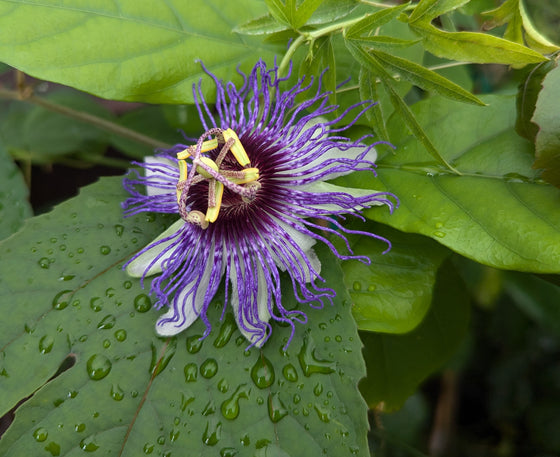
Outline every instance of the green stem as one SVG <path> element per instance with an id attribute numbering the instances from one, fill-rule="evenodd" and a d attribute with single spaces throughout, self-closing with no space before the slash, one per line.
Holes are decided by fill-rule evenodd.
<path id="1" fill-rule="evenodd" d="M 82 121 L 106 131 L 137 142 L 155 149 L 159 148 L 166 149 L 172 147 L 170 145 L 132 130 L 100 117 L 91 114 L 54 103 L 51 101 L 34 95 L 24 98 L 22 98 L 19 92 L 0 88 L 0 98 L 23 101 L 37 105 L 54 112 Z"/>
<path id="2" fill-rule="evenodd" d="M 281 62 L 278 68 L 278 77 L 284 77 L 286 73 L 286 70 L 295 52 L 300 45 L 305 41 L 306 37 L 305 35 L 300 35 L 297 39 L 293 41 L 288 49 Z"/>

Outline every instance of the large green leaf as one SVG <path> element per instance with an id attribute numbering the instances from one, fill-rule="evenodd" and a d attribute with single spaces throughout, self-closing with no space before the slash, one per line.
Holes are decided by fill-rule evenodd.
<path id="1" fill-rule="evenodd" d="M 140 2 L 133 0 L 70 0 L 62 3 L 56 0 L 18 2 L 0 0 L 0 60 L 36 77 L 69 85 L 105 98 L 156 103 L 187 103 L 193 101 L 192 86 L 203 74 L 199 59 L 221 78 L 242 81 L 236 71 L 237 65 L 247 72 L 259 58 L 272 61 L 275 49 L 249 37 L 235 34 L 231 31 L 234 26 L 266 11 L 264 3 L 256 0 L 241 0 L 234 2 L 223 2 L 215 0 L 170 0 L 163 2 Z M 207 85 L 206 94 L 213 93 Z"/>
<path id="2" fill-rule="evenodd" d="M 378 179 L 370 185 L 393 191 L 402 203 L 393 215 L 377 210 L 365 213 L 370 217 L 404 231 L 420 233 L 431 237 L 455 251 L 478 262 L 499 268 L 540 272 L 560 272 L 560 214 L 558 210 L 559 190 L 539 179 L 536 171 L 531 168 L 532 145 L 514 132 L 515 115 L 514 97 L 494 96 L 482 98 L 491 106 L 479 107 L 454 103 L 435 97 L 412 106 L 412 110 L 445 158 L 462 174 L 458 176 L 444 172 L 415 139 L 405 133 L 399 120 L 394 117 L 389 126 L 389 133 L 397 148 L 396 154 L 388 153 L 378 159 Z M 349 187 L 364 186 L 364 179 L 355 175 L 342 178 Z"/>
<path id="3" fill-rule="evenodd" d="M 20 171 L 6 151 L 4 147 L 0 144 L 0 239 L 4 239 L 19 229 L 24 220 L 32 215 L 32 210 L 27 200 L 28 194 L 28 190 Z"/>
<path id="4" fill-rule="evenodd" d="M 558 103 L 560 100 L 560 67 L 557 66 L 546 75 L 543 81 L 543 87 L 536 104 L 534 115 L 532 121 L 540 127 L 536 137 L 536 159 L 534 164 L 535 168 L 544 168 L 543 176 L 546 180 L 560 188 L 560 114 L 558 108 Z"/>
<path id="5" fill-rule="evenodd" d="M 365 346 L 364 352 L 368 375 L 360 383 L 360 390 L 371 407 L 382 407 L 385 411 L 399 408 L 416 389 L 420 382 L 443 365 L 457 350 L 467 331 L 469 316 L 469 299 L 463 284 L 450 263 L 444 263 L 438 274 L 434 294 L 434 302 L 423 322 L 410 333 L 399 335 L 379 334 L 367 332 L 360 332 Z"/>
<path id="6" fill-rule="evenodd" d="M 343 263 L 344 280 L 353 302 L 352 312 L 360 330 L 393 333 L 405 333 L 411 331 L 422 321 L 432 302 L 432 294 L 438 269 L 449 251 L 426 237 L 404 233 L 371 223 L 359 228 L 385 237 L 391 241 L 392 247 L 390 251 L 382 256 L 377 254 L 387 248 L 385 243 L 364 235 L 350 237 L 351 247 L 356 255 L 370 256 L 373 261 L 368 265 L 356 261 Z"/>
<path id="7" fill-rule="evenodd" d="M 315 10 L 319 7 L 323 0 L 302 0 L 298 1 L 294 0 L 264 0 L 271 14 L 280 22 L 290 26 L 294 29 L 298 29 L 304 25 L 311 16 Z"/>
<path id="8" fill-rule="evenodd" d="M 337 263 L 326 249 L 318 251 L 328 285 L 340 291 L 333 305 L 317 311 L 306 307 L 308 324 L 300 325 L 286 353 L 282 350 L 291 328 L 274 325 L 272 337 L 262 350 L 245 350 L 248 342 L 240 335 L 229 312 L 220 323 L 223 301 L 218 297 L 209 317 L 214 324 L 211 335 L 200 341 L 205 326 L 199 321 L 180 336 L 164 340 L 155 336 L 154 323 L 158 315 L 138 281 L 128 278 L 121 268 L 124 261 L 170 223 L 169 219 L 145 215 L 122 219 L 119 201 L 125 197 L 119 178 L 108 178 L 82 190 L 79 196 L 55 208 L 54 212 L 29 220 L 23 229 L 0 247 L 0 300 L 4 318 L 0 321 L 0 415 L 31 395 L 16 411 L 15 420 L 0 441 L 0 454 L 15 457 L 34 455 L 83 455 L 83 451 L 112 456 L 165 455 L 251 456 L 368 455 L 366 437 L 367 427 L 366 406 L 356 387 L 365 370 L 360 343 Z M 284 306 L 295 306 L 290 281 L 285 281 Z M 51 379 L 63 361 L 67 370 Z"/>
<path id="9" fill-rule="evenodd" d="M 470 1 L 471 0 L 421 0 L 415 8 L 409 18 L 410 22 L 429 22 L 433 19 L 445 13 L 455 9 Z"/>

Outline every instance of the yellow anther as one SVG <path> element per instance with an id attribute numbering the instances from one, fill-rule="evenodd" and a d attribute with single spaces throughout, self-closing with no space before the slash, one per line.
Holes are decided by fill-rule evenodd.
<path id="1" fill-rule="evenodd" d="M 218 139 L 212 139 L 202 143 L 201 152 L 202 153 L 218 148 Z M 193 145 L 182 151 L 177 154 L 177 157 L 180 161 L 189 158 L 194 152 L 196 146 Z"/>
<path id="2" fill-rule="evenodd" d="M 215 202 L 215 206 L 208 206 L 205 219 L 208 222 L 212 223 L 216 221 L 218 217 L 221 206 L 224 189 L 224 185 L 220 182 L 215 180 L 210 182 L 210 186 L 213 186 L 213 190 Z"/>
<path id="3" fill-rule="evenodd" d="M 219 172 L 219 169 L 217 165 L 212 159 L 205 157 L 200 157 L 199 160 L 209 167 L 216 171 L 217 172 Z M 200 166 L 197 166 L 196 170 L 199 174 L 205 178 L 209 179 L 212 178 L 212 175 L 208 173 L 205 169 Z"/>
<path id="4" fill-rule="evenodd" d="M 259 172 L 258 168 L 247 168 L 243 170 L 242 169 L 243 177 L 227 177 L 230 181 L 236 184 L 244 184 L 253 182 L 259 179 Z"/>
<path id="5" fill-rule="evenodd" d="M 183 182 L 187 180 L 188 172 L 187 163 L 183 160 L 179 160 L 178 162 L 180 174 L 179 183 Z M 177 187 L 177 200 L 179 204 L 182 192 L 182 188 Z"/>
<path id="6" fill-rule="evenodd" d="M 222 134 L 226 143 L 228 139 L 233 138 L 235 142 L 231 147 L 230 150 L 240 165 L 244 167 L 250 164 L 250 161 L 246 152 L 243 146 L 236 133 L 232 129 L 228 129 L 222 132 Z"/>

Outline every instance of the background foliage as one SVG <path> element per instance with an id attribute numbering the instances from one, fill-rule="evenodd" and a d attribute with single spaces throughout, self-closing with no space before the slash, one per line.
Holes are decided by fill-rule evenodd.
<path id="1" fill-rule="evenodd" d="M 310 455 L 519 455 L 560 452 L 558 437 L 560 323 L 560 151 L 558 13 L 553 1 L 423 0 L 413 3 L 346 0 L 135 1 L 0 1 L 0 59 L 3 63 L 0 120 L 0 321 L 0 454 L 5 455 L 153 455 L 289 456 Z M 104 178 L 63 203 L 57 188 L 90 182 L 104 174 L 122 174 L 130 162 L 183 139 L 177 129 L 196 137 L 202 132 L 191 90 L 202 77 L 205 96 L 212 100 L 212 87 L 199 61 L 224 80 L 243 81 L 238 71 L 248 71 L 259 58 L 278 64 L 280 73 L 295 79 L 323 74 L 323 83 L 340 110 L 363 99 L 380 101 L 349 133 L 356 138 L 370 132 L 396 146 L 379 146 L 378 179 L 360 173 L 338 179 L 344 185 L 392 191 L 402 202 L 393 215 L 381 208 L 365 211 L 366 221 L 353 225 L 391 238 L 393 249 L 384 256 L 382 244 L 356 235 L 349 240 L 356 253 L 372 257 L 372 265 L 336 261 L 326 250 L 320 253 L 329 285 L 338 291 L 335 306 L 309 312 L 309 324 L 300 327 L 287 352 L 281 351 L 287 329 L 276 328 L 263 351 L 247 350 L 228 313 L 201 344 L 201 324 L 172 339 L 160 339 L 152 332 L 156 314 L 140 283 L 125 276 L 121 264 L 173 221 L 152 215 L 123 219 L 119 204 L 125 197 L 120 178 Z M 419 389 L 420 383 L 436 371 L 444 374 Z M 118 104 L 97 99 L 87 94 L 139 104 Z M 216 298 L 216 322 L 223 303 Z M 368 437 L 367 408 L 372 434 Z"/>

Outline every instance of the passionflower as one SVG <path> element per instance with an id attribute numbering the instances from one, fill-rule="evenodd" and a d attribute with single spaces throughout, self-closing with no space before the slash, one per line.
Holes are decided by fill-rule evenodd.
<path id="1" fill-rule="evenodd" d="M 367 258 L 353 255 L 345 236 L 349 231 L 339 222 L 347 215 L 360 216 L 361 210 L 377 205 L 386 205 L 393 210 L 393 197 L 390 193 L 340 187 L 327 180 L 356 171 L 369 170 L 374 177 L 375 143 L 366 145 L 367 136 L 354 141 L 339 135 L 374 105 L 370 102 L 357 103 L 335 116 L 338 106 L 328 105 L 329 93 L 322 90 L 320 78 L 316 83 L 299 80 L 293 87 L 283 88 L 288 78 L 279 78 L 277 65 L 269 69 L 264 62 L 259 61 L 240 87 L 223 82 L 203 67 L 217 87 L 216 106 L 207 105 L 201 90 L 201 83 L 193 87 L 195 102 L 205 131 L 198 140 L 192 139 L 138 163 L 145 174 L 135 172 L 124 180 L 124 187 L 133 195 L 122 204 L 127 215 L 143 212 L 173 213 L 178 215 L 178 220 L 150 244 L 135 255 L 125 266 L 129 275 L 143 279 L 158 274 L 151 282 L 151 292 L 156 298 L 155 308 L 169 307 L 156 323 L 156 332 L 164 337 L 174 335 L 186 329 L 199 317 L 206 326 L 205 337 L 212 328 L 206 313 L 223 279 L 225 283 L 224 311 L 229 303 L 240 331 L 252 346 L 262 347 L 272 332 L 271 321 L 285 322 L 292 327 L 291 340 L 297 323 L 306 323 L 307 317 L 303 310 L 284 308 L 281 292 L 281 271 L 290 277 L 296 301 L 320 308 L 336 294 L 333 290 L 319 285 L 321 264 L 312 247 L 319 241 L 326 244 L 338 258 L 371 261 Z M 343 238 L 350 253 L 340 253 L 330 241 L 330 237 Z M 344 118 L 349 118 L 344 127 L 340 127 Z"/>

